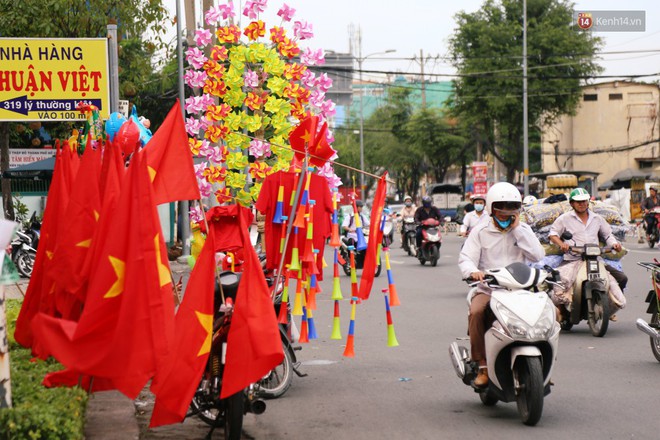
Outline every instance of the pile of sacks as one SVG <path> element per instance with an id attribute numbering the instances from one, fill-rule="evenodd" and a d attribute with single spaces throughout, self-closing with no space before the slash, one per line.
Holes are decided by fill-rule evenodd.
<path id="1" fill-rule="evenodd" d="M 542 263 L 555 267 L 562 261 L 560 248 L 550 242 L 548 236 L 553 223 L 561 214 L 573 210 L 568 201 L 561 201 L 554 203 L 542 203 L 525 207 L 521 215 L 520 220 L 530 225 L 532 229 L 543 246 L 547 257 Z M 590 201 L 590 207 L 591 211 L 603 217 L 611 227 L 614 235 L 620 242 L 624 241 L 626 233 L 631 229 L 630 224 L 626 222 L 617 208 L 609 204 L 598 201 Z M 619 252 L 611 252 L 603 255 L 605 262 L 620 269 L 621 265 L 620 260 L 628 252 L 624 248 Z"/>

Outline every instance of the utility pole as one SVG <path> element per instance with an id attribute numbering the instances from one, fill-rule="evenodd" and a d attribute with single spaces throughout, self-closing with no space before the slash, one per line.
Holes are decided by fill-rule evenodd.
<path id="1" fill-rule="evenodd" d="M 523 0 L 523 144 L 523 162 L 524 175 L 523 179 L 524 183 L 524 196 L 529 196 L 529 157 L 528 134 L 528 98 L 527 75 L 527 7 L 526 0 Z"/>

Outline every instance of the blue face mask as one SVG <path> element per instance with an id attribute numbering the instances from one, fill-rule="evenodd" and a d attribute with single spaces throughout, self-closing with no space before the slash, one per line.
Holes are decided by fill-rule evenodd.
<path id="1" fill-rule="evenodd" d="M 480 212 L 484 210 L 484 205 L 482 204 L 475 204 L 474 207 L 477 212 Z"/>
<path id="2" fill-rule="evenodd" d="M 511 225 L 512 219 L 511 217 L 504 221 L 499 220 L 497 217 L 494 217 L 494 219 L 497 223 L 501 229 L 505 229 L 509 227 Z"/>

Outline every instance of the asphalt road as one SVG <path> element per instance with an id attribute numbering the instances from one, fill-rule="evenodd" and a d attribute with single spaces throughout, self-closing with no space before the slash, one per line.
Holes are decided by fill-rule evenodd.
<path id="1" fill-rule="evenodd" d="M 545 400 L 543 416 L 537 427 L 527 427 L 520 422 L 515 403 L 484 407 L 474 392 L 456 377 L 447 354 L 448 343 L 466 334 L 466 285 L 461 281 L 456 264 L 461 239 L 451 234 L 445 237 L 439 267 L 421 266 L 416 260 L 403 254 L 396 242 L 392 251 L 393 276 L 402 304 L 391 311 L 399 347 L 388 347 L 384 302 L 380 290 L 388 286 L 385 274 L 377 279 L 370 299 L 356 307 L 355 358 L 345 358 L 343 353 L 350 312 L 348 300 L 342 303 L 341 313 L 343 341 L 329 339 L 332 324 L 331 277 L 321 284 L 326 295 L 319 296 L 315 320 L 320 338 L 304 345 L 299 355 L 306 378 L 295 377 L 292 388 L 280 399 L 269 401 L 266 412 L 258 416 L 247 414 L 244 426 L 245 438 L 266 439 L 306 439 L 313 438 L 351 439 L 526 438 L 533 434 L 535 440 L 571 438 L 656 439 L 658 430 L 657 401 L 660 367 L 650 350 L 648 337 L 635 328 L 635 318 L 646 317 L 645 296 L 650 287 L 650 280 L 645 270 L 636 265 L 636 261 L 649 261 L 660 254 L 660 249 L 652 250 L 632 240 L 625 244 L 631 251 L 623 262 L 630 279 L 627 291 L 628 306 L 623 310 L 604 338 L 592 337 L 585 322 L 560 335 L 559 358 L 553 376 L 554 390 Z M 344 297 L 350 290 L 348 277 L 342 275 Z"/>
<path id="2" fill-rule="evenodd" d="M 450 363 L 447 351 L 449 343 L 466 335 L 467 304 L 465 300 L 467 285 L 461 281 L 456 262 L 462 240 L 451 233 L 445 236 L 439 267 L 421 266 L 417 260 L 404 254 L 397 241 L 392 250 L 392 270 L 401 305 L 391 309 L 398 347 L 388 347 L 384 300 L 381 291 L 388 284 L 385 272 L 376 280 L 370 299 L 357 306 L 355 324 L 355 358 L 343 357 L 350 314 L 350 279 L 342 273 L 341 280 L 345 300 L 341 302 L 341 323 L 343 340 L 330 340 L 334 302 L 329 299 L 332 288 L 332 266 L 326 269 L 327 278 L 321 284 L 324 293 L 317 297 L 318 310 L 313 314 L 319 338 L 303 345 L 298 354 L 304 378 L 294 377 L 293 385 L 283 397 L 268 401 L 265 413 L 260 415 L 247 414 L 244 421 L 243 439 L 295 440 L 324 439 L 450 439 L 459 438 L 556 439 L 658 439 L 657 401 L 660 366 L 651 353 L 648 337 L 636 329 L 634 321 L 639 317 L 647 318 L 644 300 L 650 285 L 649 274 L 635 263 L 660 257 L 660 249 L 649 249 L 635 240 L 624 243 L 631 251 L 623 262 L 630 279 L 627 291 L 628 304 L 603 339 L 591 336 L 585 322 L 560 335 L 559 358 L 553 375 L 554 389 L 545 400 L 543 416 L 536 427 L 527 427 L 520 422 L 515 403 L 484 407 L 474 392 L 457 378 Z M 147 396 L 141 396 L 137 403 L 142 439 L 202 439 L 208 430 L 199 420 L 189 418 L 184 424 L 149 430 L 145 428 L 153 401 Z M 326 252 L 326 261 L 332 262 L 332 253 Z M 212 438 L 223 438 L 220 429 Z"/>

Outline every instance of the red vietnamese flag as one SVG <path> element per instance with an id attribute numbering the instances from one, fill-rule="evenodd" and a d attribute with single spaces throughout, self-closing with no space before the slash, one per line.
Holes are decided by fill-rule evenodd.
<path id="1" fill-rule="evenodd" d="M 142 155 L 148 151 L 147 160 L 150 175 L 154 189 L 154 202 L 158 204 L 180 200 L 197 200 L 201 198 L 194 170 L 192 155 L 188 146 L 188 138 L 179 102 L 178 99 L 161 125 L 148 143 L 138 154 Z"/>
<path id="2" fill-rule="evenodd" d="M 54 293 L 58 314 L 63 318 L 77 321 L 82 310 L 83 291 L 88 275 L 83 269 L 84 264 L 100 214 L 101 206 L 99 192 L 100 153 L 88 145 L 84 152 L 80 167 L 74 181 L 67 210 L 67 222 L 62 222 L 66 227 L 58 232 L 58 241 L 55 247 L 53 262 L 50 269 L 50 277 L 55 281 L 55 289 Z"/>
<path id="3" fill-rule="evenodd" d="M 177 311 L 175 322 L 175 340 L 170 358 L 166 363 L 169 367 L 169 371 L 159 370 L 158 387 L 152 387 L 156 398 L 149 428 L 181 422 L 184 418 L 200 380 L 210 352 L 213 326 L 215 277 L 215 255 L 212 234 L 208 236 L 191 274 L 183 300 Z"/>
<path id="4" fill-rule="evenodd" d="M 70 171 L 63 159 L 63 153 L 58 144 L 58 149 L 55 159 L 55 164 L 51 186 L 49 190 L 47 202 L 43 217 L 40 239 L 40 244 L 37 250 L 33 271 L 16 324 L 14 337 L 18 343 L 27 348 L 32 348 L 34 353 L 34 338 L 30 324 L 31 320 L 40 310 L 54 312 L 48 294 L 51 286 L 50 279 L 45 276 L 53 255 L 57 226 L 62 219 L 67 200 L 68 189 L 65 174 Z"/>
<path id="5" fill-rule="evenodd" d="M 226 359 L 220 398 L 225 398 L 238 392 L 252 383 L 257 381 L 282 361 L 284 357 L 277 320 L 270 294 L 258 257 L 249 239 L 248 230 L 249 225 L 245 217 L 244 209 L 239 211 L 239 231 L 244 248 L 243 274 L 237 291 L 234 311 L 228 337 Z"/>
<path id="6" fill-rule="evenodd" d="M 372 222 L 370 227 L 368 247 L 367 247 L 359 289 L 358 296 L 361 299 L 368 299 L 373 285 L 377 263 L 377 258 L 378 246 L 382 241 L 383 233 L 380 228 L 382 215 L 385 203 L 387 171 L 379 178 L 377 189 L 373 200 L 371 216 Z"/>
<path id="7" fill-rule="evenodd" d="M 173 334 L 173 302 L 170 275 L 159 222 L 145 161 L 136 159 L 131 165 L 107 236 L 103 243 L 99 259 L 92 267 L 85 307 L 78 323 L 39 314 L 33 320 L 32 329 L 49 351 L 66 367 L 82 374 L 111 379 L 115 387 L 131 399 L 136 398 L 149 378 L 155 375 L 158 363 L 168 357 Z"/>

